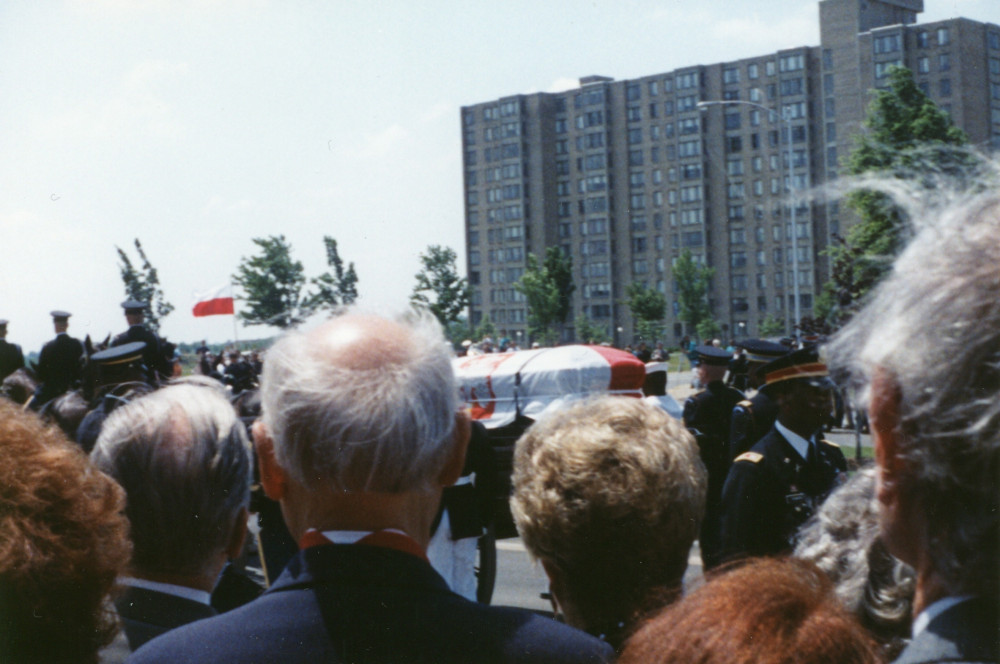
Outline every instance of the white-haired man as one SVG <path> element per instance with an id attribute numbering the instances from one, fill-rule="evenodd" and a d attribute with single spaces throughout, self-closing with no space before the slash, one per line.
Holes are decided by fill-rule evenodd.
<path id="1" fill-rule="evenodd" d="M 527 611 L 482 606 L 452 593 L 426 560 L 425 549 L 443 488 L 459 478 L 469 435 L 469 420 L 459 409 L 450 355 L 439 326 L 429 314 L 412 314 L 391 319 L 350 309 L 309 332 L 287 334 L 269 350 L 262 378 L 262 418 L 254 430 L 263 486 L 270 497 L 280 502 L 289 529 L 302 547 L 270 589 L 256 601 L 223 615 L 168 634 L 135 654 L 135 662 L 442 662 L 601 661 L 612 656 L 609 647 L 590 636 Z"/>
<path id="2" fill-rule="evenodd" d="M 228 560 L 239 557 L 246 535 L 251 476 L 250 450 L 245 428 L 226 398 L 214 388 L 189 384 L 165 387 L 115 409 L 105 421 L 90 457 L 96 466 L 116 480 L 125 490 L 133 551 L 125 592 L 115 600 L 132 650 L 176 627 L 217 614 L 210 604 L 211 594 Z"/>
<path id="3" fill-rule="evenodd" d="M 917 577 L 912 641 L 896 662 L 995 662 L 1000 660 L 1000 555 L 1000 305 L 1000 196 L 993 190 L 979 199 L 945 209 L 925 209 L 915 213 L 922 226 L 868 306 L 844 330 L 833 346 L 833 358 L 868 387 L 870 423 L 875 445 L 881 535 L 891 553 L 915 568 Z"/>

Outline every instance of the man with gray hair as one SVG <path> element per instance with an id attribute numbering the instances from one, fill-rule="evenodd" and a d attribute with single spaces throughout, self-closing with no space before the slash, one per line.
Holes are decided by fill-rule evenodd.
<path id="1" fill-rule="evenodd" d="M 129 576 L 123 580 L 127 590 L 115 602 L 132 650 L 175 627 L 217 614 L 209 605 L 211 592 L 228 560 L 239 556 L 246 536 L 251 471 L 249 446 L 245 428 L 226 399 L 213 388 L 188 384 L 165 387 L 114 410 L 105 422 L 90 459 L 125 489 L 133 552 Z"/>
<path id="2" fill-rule="evenodd" d="M 913 214 L 918 232 L 868 306 L 841 332 L 831 350 L 835 362 L 852 373 L 868 395 L 870 420 L 878 469 L 876 494 L 880 505 L 880 532 L 890 552 L 916 569 L 913 639 L 896 662 L 996 662 L 1000 657 L 1000 558 L 997 551 L 1000 544 L 1000 407 L 1000 196 L 993 190 L 976 199 L 942 209 L 926 208 Z"/>
<path id="3" fill-rule="evenodd" d="M 591 636 L 527 611 L 483 606 L 452 593 L 426 560 L 425 552 L 443 488 L 455 482 L 462 470 L 470 425 L 467 415 L 460 411 L 450 353 L 437 322 L 428 312 L 406 314 L 391 319 L 350 308 L 310 331 L 285 334 L 268 352 L 261 381 L 262 417 L 253 428 L 263 487 L 269 497 L 279 501 L 289 530 L 302 547 L 271 587 L 259 599 L 223 615 L 176 630 L 151 643 L 132 657 L 134 662 L 478 662 L 595 662 L 611 658 L 611 649 Z"/>

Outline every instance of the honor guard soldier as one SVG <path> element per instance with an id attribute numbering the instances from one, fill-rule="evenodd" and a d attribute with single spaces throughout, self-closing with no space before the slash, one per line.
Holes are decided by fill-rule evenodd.
<path id="1" fill-rule="evenodd" d="M 99 434 L 105 418 L 118 406 L 129 401 L 132 397 L 153 390 L 152 386 L 146 382 L 146 370 L 143 362 L 144 342 L 130 342 L 95 353 L 88 359 L 96 369 L 95 384 L 84 387 L 86 392 L 93 395 L 92 408 L 79 425 L 76 435 L 76 441 L 88 454 L 91 450 Z"/>
<path id="2" fill-rule="evenodd" d="M 798 529 L 833 489 L 846 478 L 846 460 L 838 446 L 819 438 L 818 434 L 829 415 L 832 405 L 832 386 L 825 362 L 814 347 L 795 351 L 764 366 L 765 391 L 778 405 L 778 415 L 774 427 L 749 450 L 734 460 L 723 490 L 721 508 L 721 535 L 724 560 L 742 557 L 780 554 L 791 550 Z"/>
<path id="3" fill-rule="evenodd" d="M 84 351 L 83 343 L 67 334 L 68 320 L 71 315 L 68 311 L 55 310 L 50 312 L 57 337 L 44 345 L 40 353 L 37 369 L 37 373 L 40 383 L 33 404 L 38 407 L 70 390 L 81 378 L 81 361 Z"/>
<path id="4" fill-rule="evenodd" d="M 142 358 L 146 368 L 147 377 L 151 382 L 156 383 L 157 374 L 166 377 L 173 375 L 172 367 L 162 353 L 161 342 L 157 335 L 145 327 L 144 322 L 145 311 L 148 307 L 147 303 L 136 300 L 127 300 L 121 303 L 129 327 L 127 331 L 116 336 L 111 343 L 112 347 L 135 342 L 143 342 L 145 346 L 142 353 Z"/>
<path id="5" fill-rule="evenodd" d="M 751 448 L 759 439 L 771 429 L 777 417 L 778 407 L 765 392 L 760 389 L 764 381 L 760 369 L 766 364 L 788 353 L 790 349 L 780 344 L 758 339 L 748 339 L 741 344 L 746 352 L 748 386 L 757 391 L 753 397 L 740 401 L 733 410 L 730 419 L 729 444 L 730 459 L 734 459 Z"/>
<path id="6" fill-rule="evenodd" d="M 718 536 L 719 502 L 730 464 L 728 441 L 730 416 L 736 404 L 744 398 L 743 393 L 723 383 L 731 355 L 723 349 L 708 345 L 695 347 L 698 381 L 707 388 L 686 400 L 683 410 L 683 423 L 694 434 L 698 444 L 701 458 L 708 472 L 708 484 L 706 500 L 706 510 L 699 539 L 704 567 L 711 567 L 719 561 Z"/>
<path id="7" fill-rule="evenodd" d="M 0 382 L 16 370 L 24 367 L 24 358 L 20 346 L 6 341 L 8 319 L 0 319 Z"/>

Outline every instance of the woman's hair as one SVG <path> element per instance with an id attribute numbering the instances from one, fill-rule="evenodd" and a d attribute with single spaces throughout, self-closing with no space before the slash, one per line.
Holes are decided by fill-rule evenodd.
<path id="1" fill-rule="evenodd" d="M 127 520 L 124 516 L 124 492 L 114 481 L 94 468 L 80 449 L 68 442 L 58 428 L 44 425 L 33 413 L 25 413 L 9 403 L 0 402 L 0 661 L 35 662 L 97 662 L 97 650 L 111 641 L 119 627 L 107 599 L 117 576 L 124 570 L 130 555 Z"/>
<path id="2" fill-rule="evenodd" d="M 692 594 L 669 606 L 642 626 L 626 644 L 619 660 L 619 664 L 654 664 L 658 662 L 697 662 L 703 664 L 873 664 L 882 661 L 878 646 L 832 593 L 832 584 L 826 575 L 813 565 L 799 559 L 758 559 L 720 573 Z"/>

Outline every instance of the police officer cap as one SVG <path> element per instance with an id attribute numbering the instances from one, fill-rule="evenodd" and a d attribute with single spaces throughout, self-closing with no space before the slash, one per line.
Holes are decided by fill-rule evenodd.
<path id="1" fill-rule="evenodd" d="M 793 380 L 803 380 L 814 386 L 826 388 L 834 386 L 829 377 L 828 369 L 824 355 L 819 347 L 812 346 L 791 352 L 763 366 L 760 370 L 764 377 L 766 389 L 778 384 Z"/>
<path id="2" fill-rule="evenodd" d="M 126 313 L 140 313 L 144 312 L 148 305 L 143 301 L 129 299 L 122 302 L 121 305 Z"/>
<path id="3" fill-rule="evenodd" d="M 102 351 L 97 352 L 90 356 L 90 361 L 94 362 L 102 366 L 109 366 L 125 364 L 141 360 L 142 356 L 142 352 L 146 346 L 145 342 L 132 342 L 112 347 Z"/>
<path id="4" fill-rule="evenodd" d="M 711 366 L 727 366 L 731 356 L 730 353 L 723 349 L 707 345 L 698 346 L 694 349 L 697 356 L 697 360 L 698 364 L 705 364 Z"/>
<path id="5" fill-rule="evenodd" d="M 63 322 L 67 321 L 72 314 L 69 312 L 61 310 L 54 310 L 49 313 L 53 318 L 55 322 Z"/>
<path id="6" fill-rule="evenodd" d="M 739 344 L 747 353 L 747 359 L 750 361 L 766 363 L 771 361 L 788 353 L 789 349 L 783 345 L 761 339 L 747 339 Z"/>

